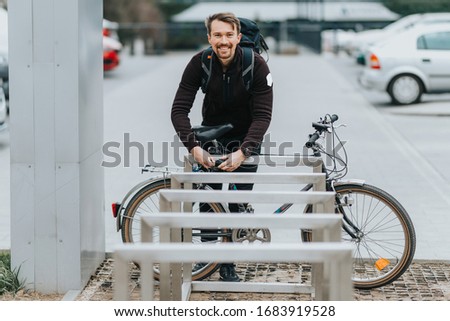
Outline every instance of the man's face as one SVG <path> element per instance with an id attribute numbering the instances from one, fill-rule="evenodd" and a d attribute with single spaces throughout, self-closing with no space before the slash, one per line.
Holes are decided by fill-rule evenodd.
<path id="1" fill-rule="evenodd" d="M 230 62 L 233 58 L 238 44 L 241 38 L 241 34 L 237 34 L 237 31 L 235 26 L 231 24 L 217 20 L 213 20 L 211 24 L 211 31 L 208 36 L 208 40 L 213 50 L 220 60 L 224 63 Z"/>

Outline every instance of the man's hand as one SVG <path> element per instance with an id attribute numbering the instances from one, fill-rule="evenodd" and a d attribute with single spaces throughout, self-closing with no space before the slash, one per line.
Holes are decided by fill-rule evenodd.
<path id="1" fill-rule="evenodd" d="M 196 162 L 206 168 L 209 168 L 214 166 L 214 160 L 208 152 L 203 149 L 199 146 L 194 146 L 196 147 L 192 148 L 191 153 L 193 156 Z"/>
<path id="2" fill-rule="evenodd" d="M 240 149 L 230 154 L 223 157 L 221 158 L 225 161 L 217 167 L 221 170 L 230 172 L 235 170 L 244 162 L 246 158 L 242 151 Z"/>

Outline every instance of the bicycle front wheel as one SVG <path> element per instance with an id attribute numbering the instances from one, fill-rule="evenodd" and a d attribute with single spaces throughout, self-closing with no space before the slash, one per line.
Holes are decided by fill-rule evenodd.
<path id="1" fill-rule="evenodd" d="M 389 284 L 399 278 L 407 269 L 413 260 L 416 244 L 415 230 L 409 215 L 400 203 L 392 196 L 379 188 L 369 185 L 344 184 L 335 186 L 336 194 L 336 212 L 344 215 L 343 223 L 342 240 L 353 245 L 353 269 L 352 278 L 354 286 L 361 289 L 369 289 L 383 286 Z M 304 241 L 311 241 L 311 231 L 302 231 L 302 237 Z M 311 212 L 313 206 L 307 206 L 306 211 Z"/>
<path id="2" fill-rule="evenodd" d="M 159 206 L 159 192 L 163 189 L 170 188 L 170 179 L 161 178 L 150 183 L 137 192 L 127 205 L 124 214 L 122 224 L 122 240 L 126 243 L 141 243 L 141 221 L 142 217 L 149 216 L 155 213 L 160 213 Z M 216 231 L 192 229 L 192 239 L 193 243 L 207 242 L 227 242 L 229 239 L 227 233 L 232 234 L 226 230 L 218 230 Z M 200 280 L 209 276 L 215 272 L 221 265 L 214 262 L 200 262 L 195 264 L 192 273 L 192 280 Z M 215 203 L 210 203 L 209 206 L 211 212 L 226 212 L 221 204 Z M 159 242 L 159 231 L 156 227 L 153 234 L 154 242 Z M 154 273 L 155 279 L 159 279 L 159 268 L 155 264 Z M 198 213 L 199 209 L 199 204 L 194 204 L 193 211 Z M 208 186 L 204 186 L 205 190 L 210 188 Z M 205 235 L 206 232 L 210 235 Z"/>

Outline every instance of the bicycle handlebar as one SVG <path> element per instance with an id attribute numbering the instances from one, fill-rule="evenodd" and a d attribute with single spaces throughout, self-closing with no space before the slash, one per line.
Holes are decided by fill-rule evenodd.
<path id="1" fill-rule="evenodd" d="M 314 147 L 313 146 L 315 142 L 320 136 L 317 132 L 317 130 L 314 134 L 310 135 L 310 139 L 306 142 L 305 146 L 308 148 Z"/>
<path id="2" fill-rule="evenodd" d="M 333 123 L 339 119 L 338 115 L 334 114 L 330 116 L 330 122 Z"/>
<path id="3" fill-rule="evenodd" d="M 317 129 L 314 133 L 309 135 L 309 140 L 304 145 L 308 148 L 312 148 L 315 144 L 315 143 L 322 133 L 332 127 L 332 124 L 339 119 L 338 115 L 334 114 L 332 115 L 326 115 L 324 119 L 319 121 L 320 122 L 313 122 L 312 125 L 314 129 Z"/>

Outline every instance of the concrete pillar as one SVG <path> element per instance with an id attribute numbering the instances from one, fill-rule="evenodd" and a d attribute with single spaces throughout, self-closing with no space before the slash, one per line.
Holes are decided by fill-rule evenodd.
<path id="1" fill-rule="evenodd" d="M 11 175 L 11 251 L 13 267 L 20 268 L 20 277 L 25 278 L 27 287 L 43 293 L 64 293 L 69 290 L 81 289 L 104 258 L 105 252 L 104 209 L 104 179 L 102 166 L 103 119 L 102 0 L 22 0 L 8 2 L 9 22 Z"/>

